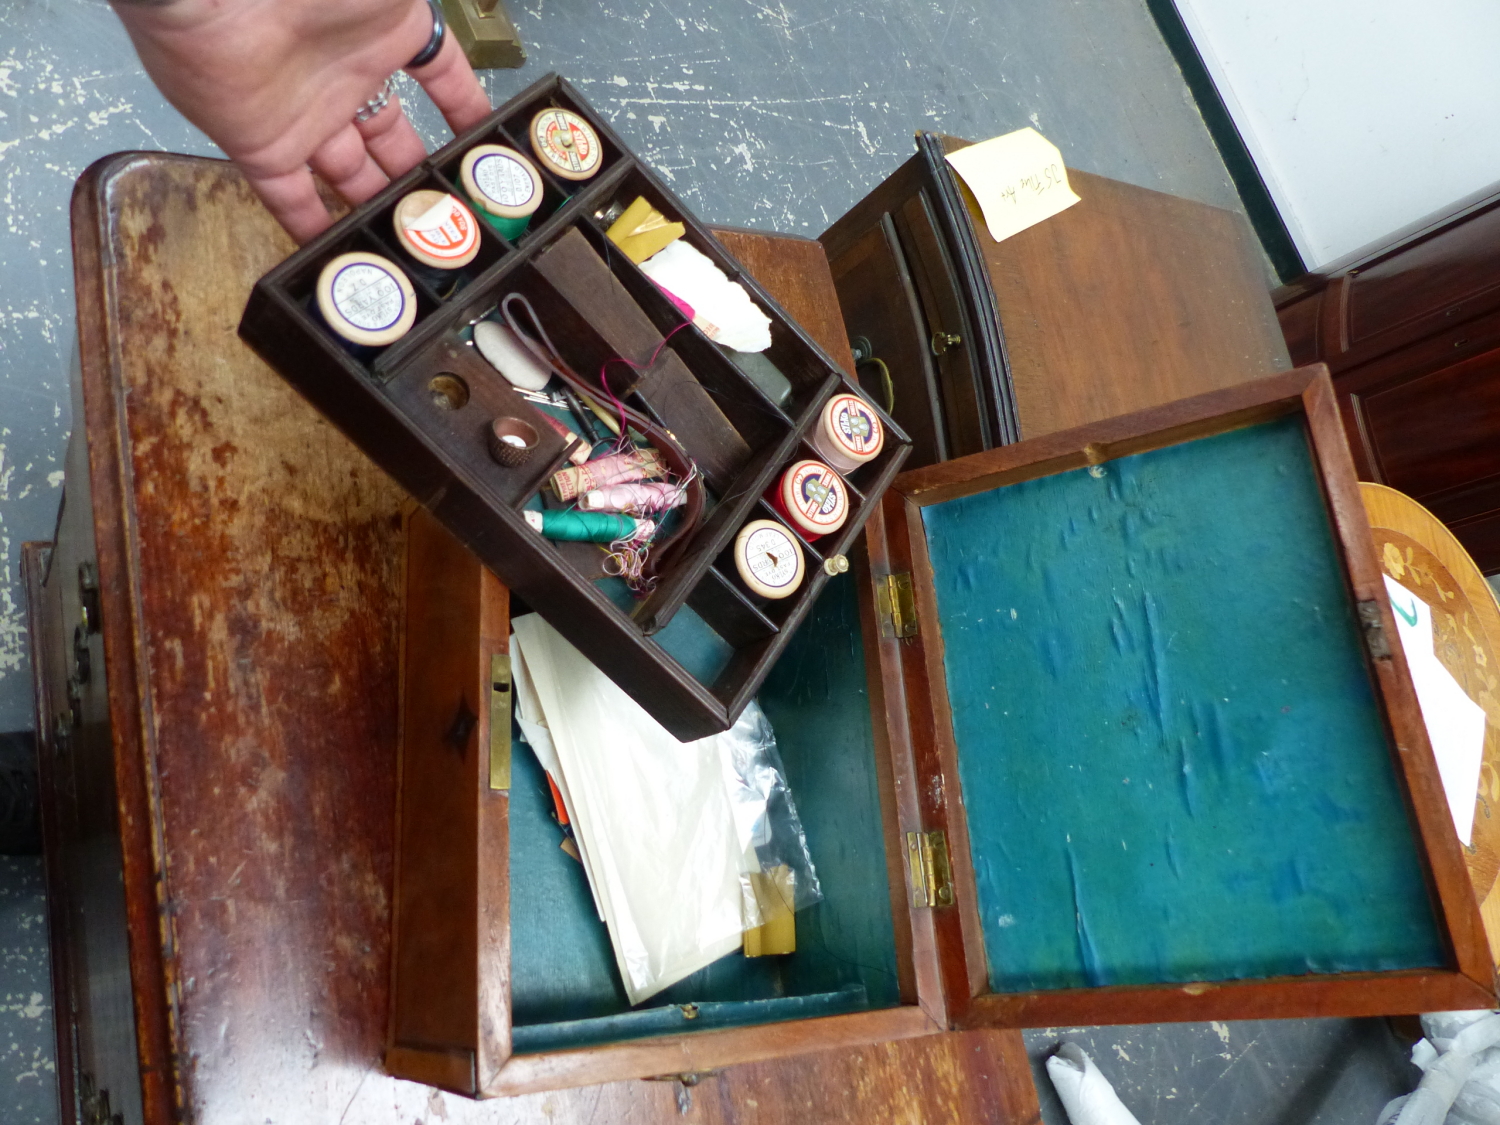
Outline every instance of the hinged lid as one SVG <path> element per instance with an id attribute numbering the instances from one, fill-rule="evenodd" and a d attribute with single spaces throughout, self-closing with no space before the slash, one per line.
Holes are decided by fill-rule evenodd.
<path id="1" fill-rule="evenodd" d="M 1393 624 L 1329 381 L 1322 368 L 1305 369 L 902 474 L 892 485 L 870 537 L 871 591 L 881 639 L 872 692 L 897 764 L 896 794 L 903 818 L 925 827 L 903 835 L 913 908 L 954 906 L 911 916 L 920 980 L 940 982 L 925 998 L 959 1027 L 1379 1013 L 1494 1003 L 1495 983 L 1483 929 L 1402 654 L 1388 642 Z"/>
<path id="2" fill-rule="evenodd" d="M 906 834 L 908 864 L 913 907 L 926 908 L 951 906 L 954 902 L 946 834 L 942 831 L 928 832 L 910 832 Z"/>

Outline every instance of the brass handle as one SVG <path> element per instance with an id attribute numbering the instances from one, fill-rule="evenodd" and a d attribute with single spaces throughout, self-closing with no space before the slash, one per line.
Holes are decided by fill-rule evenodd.
<path id="1" fill-rule="evenodd" d="M 960 336 L 940 331 L 934 333 L 930 342 L 931 353 L 936 357 L 941 357 L 951 348 L 962 346 L 962 340 Z"/>

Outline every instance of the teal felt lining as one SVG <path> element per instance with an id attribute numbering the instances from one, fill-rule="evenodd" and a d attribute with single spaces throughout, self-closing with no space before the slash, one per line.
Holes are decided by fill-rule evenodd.
<path id="1" fill-rule="evenodd" d="M 789 956 L 725 957 L 631 1010 L 620 981 L 606 930 L 596 912 L 580 865 L 561 851 L 545 775 L 516 729 L 510 794 L 511 968 L 514 1043 L 516 1052 L 555 1050 L 648 1036 L 834 1014 L 899 1004 L 896 957 L 855 584 L 851 576 L 829 582 L 758 696 L 773 727 L 826 899 L 796 915 L 798 952 Z M 680 1005 L 698 1004 L 699 1017 L 685 1022 Z"/>
<path id="2" fill-rule="evenodd" d="M 992 991 L 998 992 L 1439 966 L 1447 960 L 1361 648 L 1362 643 L 1301 418 L 1291 417 L 927 507 L 923 514 L 945 650 L 945 667 Z"/>

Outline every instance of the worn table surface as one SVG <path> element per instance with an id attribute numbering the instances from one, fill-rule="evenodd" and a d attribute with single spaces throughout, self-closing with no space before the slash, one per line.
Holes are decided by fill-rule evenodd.
<path id="1" fill-rule="evenodd" d="M 292 249 L 225 163 L 145 154 L 97 169 L 75 198 L 74 231 L 87 423 L 102 585 L 125 602 L 130 630 L 105 633 L 125 851 L 125 877 L 147 1122 L 226 1123 L 508 1121 L 1036 1121 L 1038 1111 L 1018 1033 L 951 1035 L 736 1067 L 688 1088 L 673 1082 L 631 1082 L 480 1104 L 384 1076 L 379 1063 L 386 1028 L 395 769 L 401 491 L 238 341 L 234 329 L 252 281 Z M 724 240 L 832 353 L 848 362 L 825 261 L 817 244 L 727 232 Z"/>

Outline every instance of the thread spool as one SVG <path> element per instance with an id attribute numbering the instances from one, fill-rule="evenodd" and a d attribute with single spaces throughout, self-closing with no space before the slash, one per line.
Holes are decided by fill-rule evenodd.
<path id="1" fill-rule="evenodd" d="M 514 468 L 523 465 L 529 460 L 539 441 L 539 434 L 531 424 L 521 419 L 510 416 L 502 416 L 493 421 L 487 431 L 487 444 L 492 458 L 502 466 Z"/>
<path id="2" fill-rule="evenodd" d="M 610 544 L 624 540 L 633 542 L 649 538 L 656 526 L 650 520 L 639 520 L 623 514 L 571 511 L 544 511 L 526 510 L 522 514 L 527 524 L 546 538 L 559 541 L 604 543 Z"/>
<path id="3" fill-rule="evenodd" d="M 850 508 L 847 487 L 837 472 L 822 462 L 809 459 L 793 463 L 766 494 L 767 499 L 775 510 L 809 541 L 840 530 L 847 519 Z"/>
<path id="4" fill-rule="evenodd" d="M 462 159 L 459 172 L 460 184 L 479 215 L 507 240 L 515 241 L 524 233 L 543 199 L 543 183 L 537 168 L 525 156 L 506 146 L 487 144 L 470 149 Z"/>
<path id="5" fill-rule="evenodd" d="M 577 502 L 580 510 L 641 514 L 667 511 L 685 505 L 687 496 L 686 485 L 655 482 L 632 482 L 590 490 L 580 495 Z"/>
<path id="6" fill-rule="evenodd" d="M 840 393 L 832 397 L 821 413 L 809 441 L 828 464 L 841 473 L 848 475 L 878 455 L 883 447 L 884 439 L 883 426 L 873 408 L 860 396 L 850 393 Z"/>
<path id="7" fill-rule="evenodd" d="M 733 557 L 739 577 L 752 592 L 768 599 L 781 599 L 791 596 L 801 585 L 805 575 L 805 560 L 801 549 L 790 532 L 776 520 L 761 519 L 746 524 L 736 536 Z"/>
<path id="8" fill-rule="evenodd" d="M 362 250 L 339 255 L 327 263 L 320 272 L 315 291 L 316 309 L 326 325 L 352 351 L 383 348 L 405 335 L 414 324 L 417 310 L 416 294 L 411 282 L 397 264 L 383 257 Z"/>
<path id="9" fill-rule="evenodd" d="M 396 205 L 393 215 L 394 235 L 412 270 L 441 297 L 447 298 L 468 278 L 461 271 L 475 259 L 480 246 L 476 215 L 460 200 L 451 194 L 433 190 L 419 190 L 406 195 Z"/>
<path id="10" fill-rule="evenodd" d="M 580 115 L 559 107 L 549 107 L 538 112 L 533 118 L 528 132 L 532 148 L 544 167 L 562 178 L 573 181 L 588 180 L 599 171 L 602 160 L 602 147 L 597 133 Z"/>
<path id="11" fill-rule="evenodd" d="M 473 330 L 474 344 L 482 356 L 511 384 L 521 389 L 536 392 L 543 391 L 553 376 L 518 339 L 508 326 L 489 320 L 482 320 L 475 324 Z"/>

